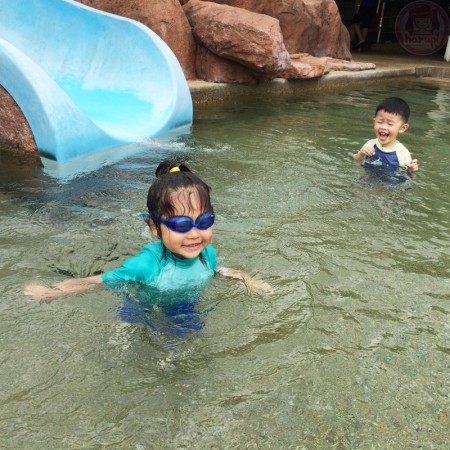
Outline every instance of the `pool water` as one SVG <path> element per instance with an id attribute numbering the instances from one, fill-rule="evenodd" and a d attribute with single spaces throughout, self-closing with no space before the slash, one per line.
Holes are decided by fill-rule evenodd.
<path id="1" fill-rule="evenodd" d="M 2 152 L 0 206 L 1 348 L 1 448 L 122 448 L 126 449 L 181 448 L 371 448 L 447 448 L 449 440 L 450 198 L 448 194 L 450 115 L 450 87 L 403 80 L 345 91 L 271 97 L 196 107 L 193 134 L 171 143 L 150 143 L 141 152 L 82 176 L 68 180 L 54 179 L 40 166 Z M 168 158 L 182 159 L 211 186 L 217 217 L 213 239 L 221 264 L 240 269 L 273 285 L 274 294 L 249 295 L 241 283 L 218 276 L 209 283 L 190 312 L 200 325 L 180 334 L 167 331 L 172 325 L 161 303 L 147 309 L 150 319 L 160 327 L 120 319 L 121 296 L 107 290 L 41 304 L 30 303 L 21 291 L 30 282 L 50 283 L 70 277 L 83 277 L 114 268 L 152 239 L 138 215 L 145 211 L 146 191 L 159 161 Z M 419 160 L 420 172 L 397 187 L 370 177 L 350 156 L 373 136 L 372 119 L 377 101 L 391 95 L 404 97 L 411 105 L 410 129 L 400 139 Z"/>

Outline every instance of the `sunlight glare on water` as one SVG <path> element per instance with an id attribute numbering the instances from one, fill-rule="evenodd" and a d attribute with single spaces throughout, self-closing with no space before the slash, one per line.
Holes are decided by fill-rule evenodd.
<path id="1" fill-rule="evenodd" d="M 172 144 L 149 143 L 148 149 L 73 180 L 59 181 L 28 162 L 2 154 L 0 203 L 2 248 L 0 254 L 2 287 L 1 322 L 2 399 L 0 448 L 446 448 L 449 437 L 449 246 L 448 141 L 450 130 L 449 88 L 402 81 L 389 86 L 375 85 L 349 91 L 304 94 L 196 107 L 193 134 Z M 24 284 L 92 275 L 116 267 L 152 239 L 138 215 L 145 211 L 146 193 L 158 163 L 164 158 L 182 159 L 211 186 L 217 218 L 213 238 L 221 265 L 242 269 L 274 286 L 274 294 L 249 296 L 242 284 L 216 276 L 203 292 L 196 308 L 203 320 L 202 329 L 176 337 L 165 331 L 122 321 L 116 313 L 123 299 L 108 290 L 42 304 L 30 304 L 22 293 Z M 404 97 L 411 105 L 410 129 L 400 139 L 419 160 L 420 173 L 396 189 L 371 179 L 350 156 L 373 136 L 372 119 L 377 101 L 392 95 Z M 163 318 L 163 310 L 157 305 L 148 312 L 155 324 Z"/>

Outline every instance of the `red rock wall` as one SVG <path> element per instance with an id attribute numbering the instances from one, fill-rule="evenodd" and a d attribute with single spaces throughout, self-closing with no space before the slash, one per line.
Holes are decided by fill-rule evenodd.
<path id="1" fill-rule="evenodd" d="M 135 20 L 144 24 L 160 36 L 168 45 L 177 57 L 184 72 L 187 79 L 196 79 L 195 66 L 195 58 L 196 46 L 192 34 L 191 28 L 187 19 L 184 14 L 179 0 L 76 0 L 79 2 L 91 7 Z"/>
<path id="2" fill-rule="evenodd" d="M 209 0 L 216 3 L 230 5 L 273 17 L 279 20 L 284 39 L 284 43 L 289 53 L 308 53 L 314 56 L 328 56 L 341 59 L 351 59 L 350 46 L 350 37 L 346 28 L 342 23 L 338 8 L 334 0 Z"/>
<path id="3" fill-rule="evenodd" d="M 232 6 L 276 18 L 279 22 L 286 50 L 290 53 L 307 53 L 317 57 L 325 56 L 347 60 L 351 59 L 349 34 L 342 22 L 335 0 L 211 0 L 212 3 Z M 203 72 L 198 70 L 198 58 L 196 54 L 196 44 L 193 37 L 192 29 L 183 11 L 182 5 L 188 4 L 189 0 L 76 0 L 82 3 L 92 7 L 136 20 L 146 25 L 158 34 L 169 46 L 177 57 L 188 80 L 202 77 Z M 257 18 L 254 26 L 258 26 Z"/>
<path id="4" fill-rule="evenodd" d="M 31 129 L 26 119 L 18 105 L 5 89 L 0 85 L 0 145 L 3 149 L 24 151 L 27 152 L 37 152 L 37 147 Z"/>

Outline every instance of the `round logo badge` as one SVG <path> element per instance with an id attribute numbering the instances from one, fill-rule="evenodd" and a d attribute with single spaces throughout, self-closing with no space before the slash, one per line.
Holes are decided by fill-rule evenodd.
<path id="1" fill-rule="evenodd" d="M 449 20 L 445 11 L 438 5 L 430 1 L 420 0 L 411 3 L 407 5 L 402 9 L 397 17 L 395 25 L 395 32 L 399 43 L 405 50 L 413 54 L 420 55 L 428 55 L 434 53 L 443 47 L 447 42 L 449 35 Z"/>

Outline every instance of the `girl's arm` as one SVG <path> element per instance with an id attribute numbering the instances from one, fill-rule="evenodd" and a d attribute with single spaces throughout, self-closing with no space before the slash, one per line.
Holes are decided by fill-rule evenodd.
<path id="1" fill-rule="evenodd" d="M 267 283 L 261 280 L 256 279 L 251 277 L 245 273 L 239 270 L 228 268 L 220 266 L 216 272 L 222 275 L 228 277 L 241 280 L 245 285 L 249 294 L 257 292 L 273 292 L 272 287 Z"/>
<path id="2" fill-rule="evenodd" d="M 91 276 L 91 277 L 76 279 L 70 279 L 60 282 L 54 284 L 49 287 L 44 285 L 27 285 L 24 290 L 24 294 L 30 297 L 31 300 L 38 301 L 51 301 L 58 298 L 94 291 L 102 288 L 103 284 L 101 279 L 101 275 Z"/>

